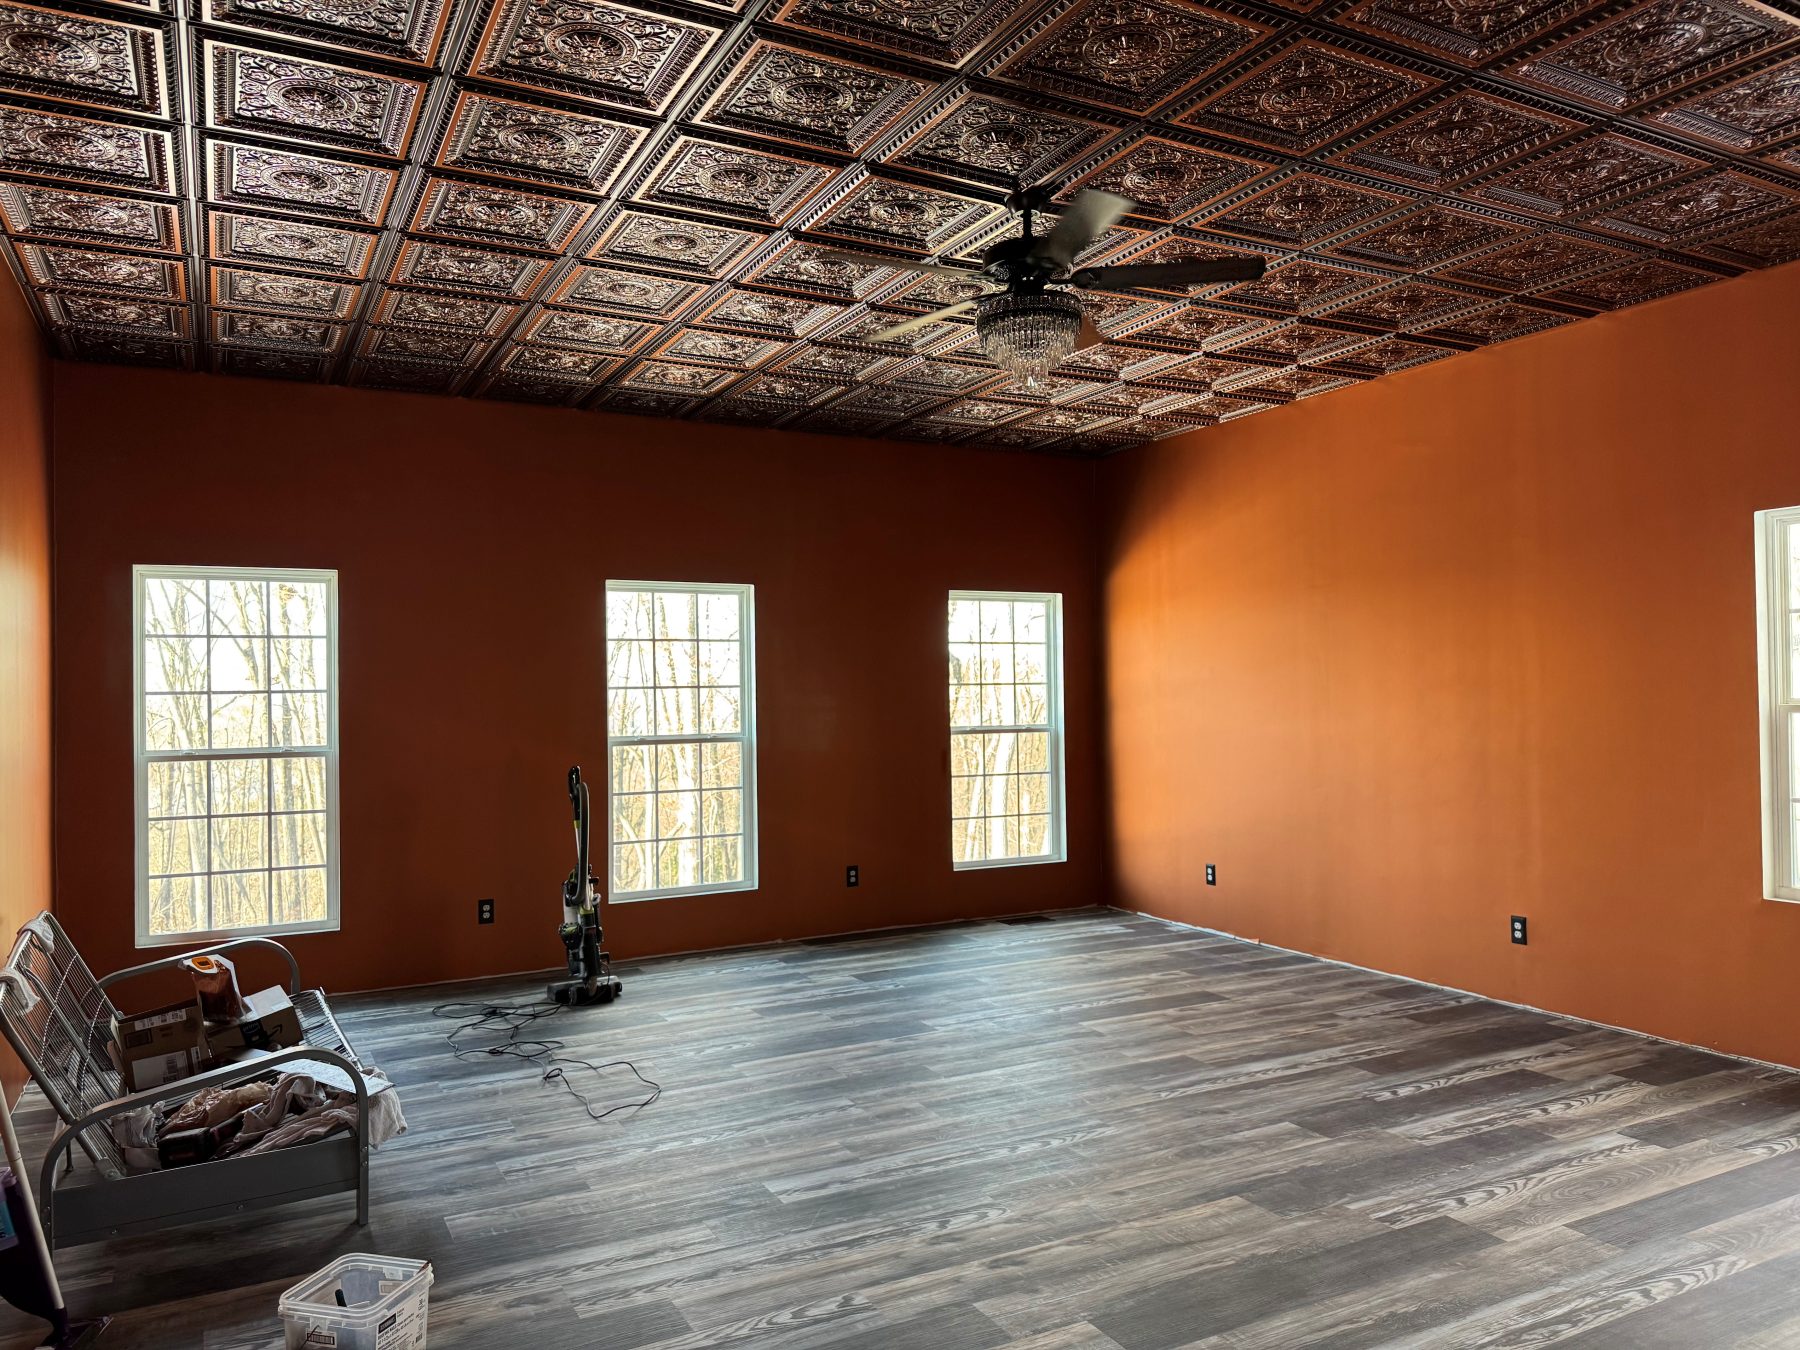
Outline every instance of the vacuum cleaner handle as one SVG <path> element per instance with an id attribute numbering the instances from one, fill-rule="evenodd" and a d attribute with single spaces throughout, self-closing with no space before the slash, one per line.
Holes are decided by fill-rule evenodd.
<path id="1" fill-rule="evenodd" d="M 582 783 L 580 766 L 576 765 L 569 769 L 567 777 L 568 792 L 572 806 L 578 818 L 580 810 L 580 803 L 578 790 Z"/>

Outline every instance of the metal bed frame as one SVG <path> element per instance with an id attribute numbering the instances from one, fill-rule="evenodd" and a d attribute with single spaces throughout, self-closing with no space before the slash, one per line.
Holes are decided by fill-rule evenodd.
<path id="1" fill-rule="evenodd" d="M 358 1225 L 367 1225 L 369 1185 L 368 1097 L 359 1062 L 320 991 L 301 989 L 298 963 L 288 948 L 268 938 L 241 938 L 162 958 L 97 979 L 55 919 L 47 910 L 22 927 L 0 977 L 0 1029 L 63 1122 L 42 1163 L 38 1197 L 44 1231 L 52 1249 L 191 1223 L 343 1191 L 356 1191 Z M 189 956 L 247 949 L 273 950 L 286 962 L 288 992 L 302 1020 L 303 1045 L 140 1092 L 128 1093 L 108 1053 L 112 1020 L 119 1012 L 107 991 L 124 981 L 175 966 Z M 233 1085 L 264 1077 L 295 1059 L 325 1062 L 346 1071 L 354 1082 L 358 1119 L 354 1132 L 252 1157 L 230 1158 L 160 1171 L 131 1172 L 108 1127 L 110 1118 L 150 1105 L 187 1099 L 204 1088 Z M 87 1175 L 75 1175 L 73 1149 L 77 1144 L 93 1165 Z"/>

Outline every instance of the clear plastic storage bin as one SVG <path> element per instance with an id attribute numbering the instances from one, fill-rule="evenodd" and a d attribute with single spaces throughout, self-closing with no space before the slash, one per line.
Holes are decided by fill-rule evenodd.
<path id="1" fill-rule="evenodd" d="M 285 1325 L 287 1350 L 422 1350 L 426 1346 L 428 1293 L 434 1277 L 429 1262 L 359 1253 L 341 1257 L 286 1291 L 277 1304 Z M 345 1299 L 341 1307 L 336 1299 L 340 1289 Z"/>

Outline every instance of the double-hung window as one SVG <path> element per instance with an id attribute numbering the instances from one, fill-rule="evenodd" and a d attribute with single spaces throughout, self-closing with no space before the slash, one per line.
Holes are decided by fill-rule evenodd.
<path id="1" fill-rule="evenodd" d="M 606 612 L 610 870 L 612 899 L 630 900 L 754 889 L 757 875 L 753 587 L 744 585 L 608 582 Z"/>
<path id="2" fill-rule="evenodd" d="M 1064 833 L 1060 611 L 1061 596 L 1049 593 L 954 591 L 949 594 L 948 629 L 951 778 L 951 858 L 956 869 L 1063 860 L 1066 856 Z"/>
<path id="3" fill-rule="evenodd" d="M 1755 518 L 1757 562 L 1763 794 L 1764 896 L 1773 900 L 1800 901 L 1800 507 L 1758 512 Z"/>
<path id="4" fill-rule="evenodd" d="M 134 568 L 134 668 L 136 811 L 136 937 L 140 946 L 213 935 L 337 928 L 339 909 L 336 576 L 333 571 L 140 567 Z"/>

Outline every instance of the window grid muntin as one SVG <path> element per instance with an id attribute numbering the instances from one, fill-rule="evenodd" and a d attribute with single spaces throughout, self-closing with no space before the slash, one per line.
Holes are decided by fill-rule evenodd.
<path id="1" fill-rule="evenodd" d="M 951 753 L 951 857 L 956 870 L 1062 861 L 1067 856 L 1064 835 L 1061 670 L 1060 595 L 1053 593 L 977 591 L 951 591 L 947 611 Z M 997 784 L 1002 807 L 1022 788 L 1022 779 L 1048 777 L 1046 810 L 989 810 L 959 815 L 964 790 L 959 782 Z M 981 692 L 974 706 L 982 720 L 958 719 L 959 706 L 967 712 L 966 695 L 959 705 L 959 689 L 1005 687 L 1013 690 L 1011 714 L 1020 713 L 1016 692 L 1019 687 L 1040 688 L 1037 720 L 984 720 L 990 715 L 1008 711 L 1006 699 L 990 700 Z M 1042 737 L 1042 756 L 1033 755 L 1029 765 L 992 773 L 987 737 L 1006 745 L 1009 764 L 1022 765 L 1018 750 L 1024 737 Z M 975 643 L 957 639 L 956 605 L 971 602 L 980 606 Z M 1043 606 L 1042 638 L 1020 640 L 1018 622 L 1020 606 Z M 1006 605 L 1008 617 L 1007 638 L 989 641 L 986 621 L 987 605 Z M 979 773 L 962 773 L 959 753 L 976 736 L 983 737 Z M 1041 651 L 1040 679 L 1020 680 L 1019 648 Z M 966 661 L 969 646 L 977 646 L 977 680 L 957 679 L 959 652 Z M 1008 649 L 998 673 L 1010 673 L 1011 679 L 989 681 L 988 647 Z M 1019 850 L 994 856 L 991 840 L 996 822 Z M 1025 852 L 1026 831 L 1042 839 L 1042 850 Z M 991 808 L 996 800 L 992 786 L 981 804 Z M 971 856 L 979 833 L 982 857 Z"/>
<path id="2" fill-rule="evenodd" d="M 337 762 L 336 572 L 312 569 L 197 568 L 137 566 L 133 575 L 134 755 L 136 762 L 136 925 L 138 946 L 202 940 L 211 936 L 319 931 L 337 928 L 339 889 Z M 152 690 L 147 655 L 158 638 L 203 643 L 205 685 L 201 693 L 170 692 L 167 673 Z M 157 697 L 199 699 L 206 745 L 180 744 L 171 750 L 150 748 L 150 701 Z M 166 810 L 152 816 L 150 774 L 161 764 L 199 765 L 205 814 Z M 232 698 L 261 694 L 264 745 L 211 745 L 218 722 L 214 700 L 220 693 Z M 260 646 L 264 688 L 215 687 L 215 647 L 238 638 Z M 215 765 L 261 760 L 261 811 L 220 811 Z M 300 761 L 317 762 L 322 805 L 298 811 L 275 809 L 276 765 Z M 204 861 L 205 869 L 150 872 L 151 852 L 157 825 L 200 822 L 199 841 L 190 841 L 185 862 Z M 181 586 L 199 599 L 200 624 L 153 633 L 152 588 L 160 582 Z M 261 821 L 260 867 L 218 866 L 219 822 Z M 277 819 L 316 817 L 322 862 L 277 863 Z M 275 742 L 275 700 L 299 693 L 317 696 L 313 734 L 290 745 Z M 151 904 L 157 889 L 190 882 L 198 926 L 152 930 Z M 251 877 L 261 879 L 261 921 L 239 924 L 218 923 L 225 891 L 216 883 Z M 295 588 L 317 588 L 321 603 L 309 626 L 276 629 L 275 586 L 285 583 Z M 259 596 L 259 620 L 237 632 L 221 619 L 213 588 L 246 587 Z M 269 660 L 276 643 L 309 644 L 312 682 L 296 686 L 279 677 Z M 321 902 L 316 917 L 277 918 L 286 882 L 297 887 L 293 903 Z M 282 606 L 290 626 L 294 610 Z"/>
<path id="3" fill-rule="evenodd" d="M 754 590 L 750 585 L 611 581 L 607 585 L 606 633 L 608 754 L 606 864 L 609 892 L 614 900 L 631 901 L 750 890 L 757 886 L 754 707 Z M 662 715 L 669 705 L 655 695 L 670 691 L 694 693 L 695 725 L 700 725 L 701 692 L 736 690 L 736 731 L 661 731 Z M 650 595 L 650 637 L 613 634 L 613 597 L 627 594 Z M 696 795 L 700 832 L 689 835 L 662 834 L 659 804 L 663 797 Z M 700 645 L 737 647 L 737 684 L 704 685 Z M 694 637 L 658 638 L 658 622 L 667 596 L 693 597 Z M 628 647 L 651 647 L 651 684 L 612 684 L 616 651 Z M 661 752 L 663 748 L 694 750 L 696 772 L 694 788 L 661 788 Z M 615 694 L 649 693 L 649 731 L 615 733 Z M 690 843 L 695 847 L 695 880 L 660 885 L 660 863 L 665 846 L 681 847 Z M 691 684 L 663 683 L 655 647 L 694 647 Z M 707 793 L 737 792 L 739 830 L 707 830 L 705 819 Z M 647 749 L 651 769 L 645 789 L 619 789 L 620 750 Z M 620 799 L 644 799 L 652 837 L 620 841 Z M 648 851 L 654 886 L 627 889 L 621 884 L 620 855 L 632 849 Z M 706 881 L 706 843 L 736 844 L 738 877 Z M 707 599 L 733 603 L 735 637 L 707 636 L 703 607 Z M 708 759 L 722 746 L 737 749 L 737 783 L 707 785 Z"/>

